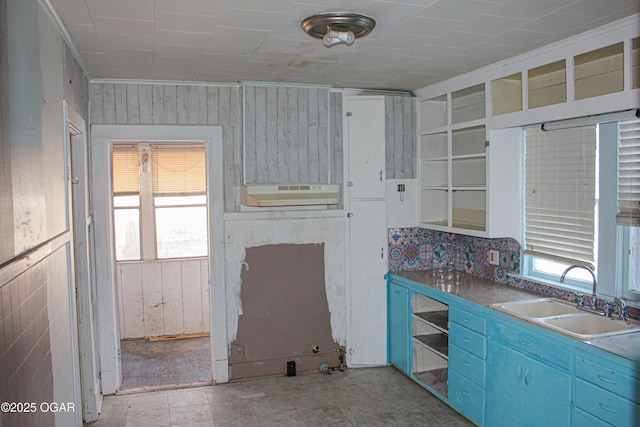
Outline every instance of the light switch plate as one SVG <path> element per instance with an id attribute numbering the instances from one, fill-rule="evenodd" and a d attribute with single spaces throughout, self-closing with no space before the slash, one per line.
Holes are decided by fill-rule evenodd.
<path id="1" fill-rule="evenodd" d="M 500 258 L 499 251 L 497 250 L 490 250 L 489 253 L 489 264 L 494 265 L 499 265 L 499 256 Z"/>

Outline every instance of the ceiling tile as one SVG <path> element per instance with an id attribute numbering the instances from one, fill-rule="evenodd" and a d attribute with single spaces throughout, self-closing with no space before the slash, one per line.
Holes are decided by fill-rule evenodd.
<path id="1" fill-rule="evenodd" d="M 111 0 L 107 1 L 101 0 L 86 0 L 87 5 L 93 17 L 117 18 L 124 19 L 130 19 L 153 20 L 155 4 L 154 0 Z"/>
<path id="2" fill-rule="evenodd" d="M 282 18 L 283 13 L 277 12 L 254 11 L 228 8 L 223 8 L 220 15 L 220 22 L 224 22 L 226 26 L 234 28 L 241 28 L 263 30 L 270 30 L 277 26 L 277 22 Z"/>
<path id="3" fill-rule="evenodd" d="M 455 28 L 454 30 L 472 33 L 495 35 L 505 32 L 525 23 L 526 20 L 489 15 L 481 15 Z"/>
<path id="4" fill-rule="evenodd" d="M 156 13 L 155 26 L 156 30 L 180 31 L 201 32 L 211 32 L 219 19 L 215 16 L 172 13 Z"/>
<path id="5" fill-rule="evenodd" d="M 211 33 L 199 32 L 184 32 L 176 31 L 158 30 L 155 34 L 155 44 L 158 45 L 185 46 L 202 45 L 207 45 L 211 37 Z"/>
<path id="6" fill-rule="evenodd" d="M 108 35 L 113 34 L 139 36 L 147 36 L 152 37 L 154 34 L 154 22 L 152 21 L 105 18 L 94 18 L 93 20 L 98 34 L 103 34 Z"/>
<path id="7" fill-rule="evenodd" d="M 488 13 L 492 15 L 516 18 L 526 20 L 532 20 L 544 15 L 551 13 L 567 5 L 576 1 L 577 0 L 537 0 L 533 1 L 523 0 L 510 0 L 491 9 Z"/>
<path id="8" fill-rule="evenodd" d="M 573 28 L 583 26 L 594 20 L 593 18 L 586 15 L 561 12 L 555 12 L 555 13 L 542 17 L 520 26 L 519 28 L 525 30 L 544 32 L 544 33 L 553 35 L 565 33 Z"/>
<path id="9" fill-rule="evenodd" d="M 183 14 L 197 15 L 216 16 L 223 5 L 221 0 L 155 0 L 155 12 L 161 14 Z"/>
<path id="10" fill-rule="evenodd" d="M 266 1 L 262 0 L 222 0 L 221 2 L 224 7 L 229 7 L 239 9 L 274 12 L 285 12 L 291 5 L 293 0 L 270 0 Z"/>
<path id="11" fill-rule="evenodd" d="M 110 35 L 103 35 L 101 42 L 104 49 L 119 49 L 142 50 L 150 51 L 153 49 L 154 41 L 153 37 L 147 36 L 138 36 L 119 34 L 112 34 Z"/>
<path id="12" fill-rule="evenodd" d="M 454 28 L 460 24 L 459 22 L 447 20 L 422 17 L 412 17 L 403 23 L 395 28 L 394 32 L 401 34 L 414 34 L 424 36 L 437 37 Z"/>
<path id="13" fill-rule="evenodd" d="M 446 19 L 458 21 L 467 21 L 481 14 L 496 6 L 493 4 L 475 0 L 438 0 L 437 2 L 429 6 L 419 13 L 417 14 L 420 16 L 438 19 Z"/>

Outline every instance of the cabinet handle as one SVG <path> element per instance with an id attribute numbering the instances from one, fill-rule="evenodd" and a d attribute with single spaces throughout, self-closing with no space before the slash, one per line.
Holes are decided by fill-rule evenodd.
<path id="1" fill-rule="evenodd" d="M 464 390 L 463 389 L 462 393 L 464 396 L 469 397 L 472 395 L 468 392 Z"/>
<path id="2" fill-rule="evenodd" d="M 612 408 L 610 408 L 605 405 L 601 403 L 599 403 L 599 407 L 604 410 L 613 413 L 617 413 L 618 411 Z"/>
<path id="3" fill-rule="evenodd" d="M 610 379 L 601 375 L 597 375 L 598 379 L 603 382 L 610 384 L 616 384 L 616 381 Z"/>
<path id="4" fill-rule="evenodd" d="M 463 359 L 462 364 L 466 367 L 470 367 L 471 365 L 471 364 L 464 360 Z"/>
<path id="5" fill-rule="evenodd" d="M 526 385 L 529 385 L 530 381 L 530 371 L 527 369 L 525 372 L 524 377 L 524 381 Z"/>
<path id="6" fill-rule="evenodd" d="M 466 343 L 470 343 L 471 342 L 470 339 L 469 339 L 465 337 L 464 338 L 463 336 L 462 341 Z"/>
<path id="7" fill-rule="evenodd" d="M 381 169 L 380 172 L 379 177 L 381 183 L 383 180 L 383 172 Z"/>
<path id="8" fill-rule="evenodd" d="M 529 343 L 525 341 L 520 340 L 519 343 L 523 346 L 528 347 L 529 345 Z"/>
<path id="9" fill-rule="evenodd" d="M 471 321 L 469 319 L 465 318 L 463 318 L 463 322 L 467 323 L 471 323 Z"/>
<path id="10" fill-rule="evenodd" d="M 517 369 L 516 370 L 516 375 L 517 379 L 521 379 L 522 377 L 522 365 L 518 365 Z"/>

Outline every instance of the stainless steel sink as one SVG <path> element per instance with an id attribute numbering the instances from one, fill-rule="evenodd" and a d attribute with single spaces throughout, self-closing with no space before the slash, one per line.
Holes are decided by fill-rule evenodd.
<path id="1" fill-rule="evenodd" d="M 539 299 L 527 300 L 505 303 L 493 304 L 492 307 L 496 309 L 535 323 L 581 340 L 586 340 L 603 337 L 631 333 L 640 331 L 640 323 L 632 321 L 623 321 L 580 310 L 575 305 L 552 298 L 543 298 Z"/>

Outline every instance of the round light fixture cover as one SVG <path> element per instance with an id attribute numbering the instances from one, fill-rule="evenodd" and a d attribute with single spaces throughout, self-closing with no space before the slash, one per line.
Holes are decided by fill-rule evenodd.
<path id="1" fill-rule="evenodd" d="M 368 35 L 374 29 L 376 22 L 371 18 L 360 14 L 349 12 L 329 12 L 311 16 L 302 21 L 301 26 L 303 30 L 311 36 L 322 40 L 327 33 L 327 27 L 334 31 L 343 32 L 352 32 L 356 39 Z"/>

